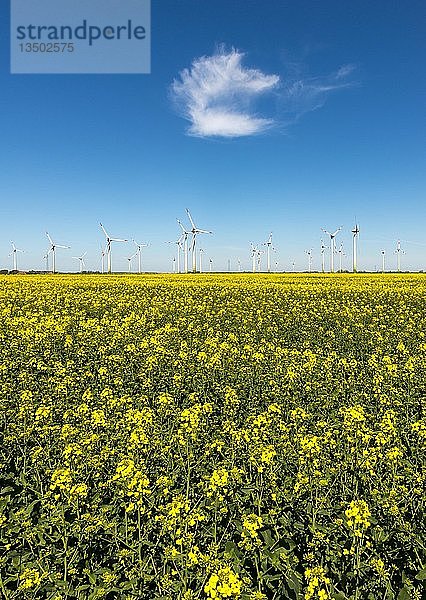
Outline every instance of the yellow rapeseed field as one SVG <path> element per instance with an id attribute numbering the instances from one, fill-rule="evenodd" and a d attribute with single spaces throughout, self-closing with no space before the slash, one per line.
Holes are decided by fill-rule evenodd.
<path id="1" fill-rule="evenodd" d="M 159 599 L 419 600 L 425 597 L 425 522 L 426 275 L 206 275 L 194 276 L 5 276 L 0 279 L 1 396 L 0 597 L 7 599 Z"/>

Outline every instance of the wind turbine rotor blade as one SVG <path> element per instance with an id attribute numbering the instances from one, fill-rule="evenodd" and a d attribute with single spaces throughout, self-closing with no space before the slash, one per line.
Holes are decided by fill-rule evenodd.
<path id="1" fill-rule="evenodd" d="M 182 223 L 179 219 L 177 219 L 177 223 L 178 223 L 182 230 L 183 234 L 187 234 L 188 233 L 185 229 Z"/>
<path id="2" fill-rule="evenodd" d="M 105 229 L 102 223 L 100 223 L 100 226 L 104 233 L 107 238 L 109 238 L 108 234 Z"/>
<path id="3" fill-rule="evenodd" d="M 127 239 L 111 238 L 110 237 L 110 241 L 119 242 L 128 242 L 128 240 Z"/>
<path id="4" fill-rule="evenodd" d="M 53 248 L 54 244 L 54 243 L 48 232 L 46 232 L 46 235 L 50 242 Z"/>
<path id="5" fill-rule="evenodd" d="M 70 249 L 70 246 L 56 244 L 56 248 L 69 249 Z"/>
<path id="6" fill-rule="evenodd" d="M 188 208 L 184 209 L 186 210 L 187 214 L 193 228 L 194 229 L 196 230 L 197 229 L 190 213 L 189 209 Z"/>
<path id="7" fill-rule="evenodd" d="M 212 234 L 212 231 L 209 231 L 200 229 L 196 229 L 196 233 L 199 234 L 197 233 L 208 234 Z"/>

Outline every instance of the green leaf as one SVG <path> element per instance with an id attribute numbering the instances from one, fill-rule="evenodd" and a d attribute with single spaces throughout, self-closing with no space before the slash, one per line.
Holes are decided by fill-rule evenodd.
<path id="1" fill-rule="evenodd" d="M 266 529 L 261 532 L 262 537 L 263 537 L 267 548 L 271 547 L 274 543 L 274 541 L 271 534 L 271 530 L 270 529 Z"/>
<path id="2" fill-rule="evenodd" d="M 91 584 L 95 584 L 96 582 L 97 577 L 96 573 L 87 573 L 88 577 Z"/>
<path id="3" fill-rule="evenodd" d="M 231 541 L 228 541 L 225 546 L 225 553 L 231 558 L 238 558 L 242 555 L 235 543 Z"/>
<path id="4" fill-rule="evenodd" d="M 287 577 L 287 583 L 288 587 L 297 593 L 295 594 L 299 594 L 300 590 L 300 583 L 295 573 L 294 573 Z"/>
<path id="5" fill-rule="evenodd" d="M 405 585 L 400 591 L 397 597 L 397 600 L 410 600 L 411 596 L 409 591 L 407 587 Z"/>
<path id="6" fill-rule="evenodd" d="M 415 577 L 418 580 L 425 580 L 426 578 L 426 569 L 423 569 L 417 573 Z"/>
<path id="7" fill-rule="evenodd" d="M 296 543 L 290 538 L 284 538 L 282 541 L 283 545 L 288 552 L 290 552 L 296 547 Z"/>

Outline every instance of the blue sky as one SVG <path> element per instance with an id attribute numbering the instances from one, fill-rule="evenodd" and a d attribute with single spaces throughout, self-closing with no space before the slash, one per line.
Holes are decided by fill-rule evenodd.
<path id="1" fill-rule="evenodd" d="M 71 258 L 87 251 L 87 268 L 99 268 L 103 236 L 99 226 L 101 220 L 113 236 L 134 238 L 151 244 L 144 252 L 143 265 L 147 270 L 170 270 L 174 247 L 164 243 L 179 236 L 176 217 L 185 221 L 185 207 L 189 207 L 198 226 L 215 232 L 200 239 L 206 263 L 210 257 L 216 270 L 227 270 L 228 259 L 235 270 L 238 257 L 246 270 L 250 268 L 250 242 L 263 243 L 272 230 L 279 269 L 307 269 L 306 250 L 313 248 L 313 268 L 320 267 L 321 227 L 332 230 L 344 226 L 336 241 L 344 243 L 346 267 L 350 265 L 351 231 L 356 218 L 361 228 L 359 267 L 372 270 L 381 265 L 381 249 L 387 250 L 387 266 L 394 269 L 396 240 L 402 239 L 402 268 L 426 269 L 425 77 L 426 39 L 424 2 L 413 0 L 407 3 L 330 1 L 181 0 L 152 0 L 152 72 L 148 75 L 10 75 L 9 10 L 5 0 L 0 4 L 0 197 L 1 205 L 0 268 L 11 268 L 10 239 L 26 251 L 19 258 L 21 268 L 42 268 L 47 245 L 46 229 L 57 242 L 73 248 L 57 252 L 59 270 L 76 270 L 79 263 Z M 125 271 L 132 246 L 118 243 L 113 249 L 113 268 Z"/>

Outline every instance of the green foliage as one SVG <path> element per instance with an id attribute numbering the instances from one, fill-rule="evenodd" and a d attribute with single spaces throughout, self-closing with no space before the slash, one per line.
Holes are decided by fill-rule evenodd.
<path id="1" fill-rule="evenodd" d="M 0 596 L 9 599 L 151 600 L 231 598 L 246 600 L 403 600 L 424 598 L 425 562 L 425 473 L 426 423 L 424 419 L 426 356 L 426 280 L 424 276 L 358 276 L 54 277 L 0 278 L 0 391 Z"/>

